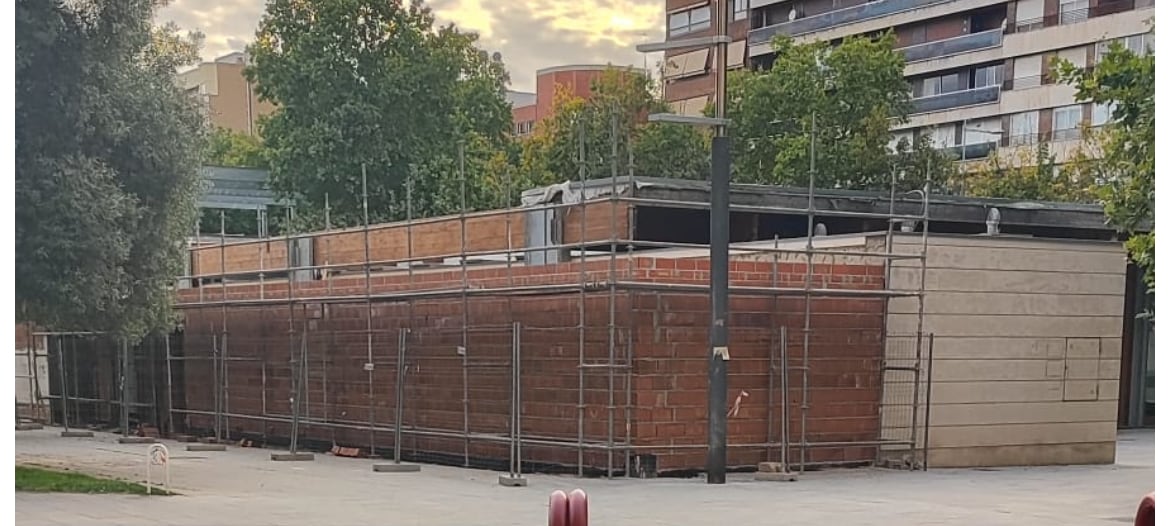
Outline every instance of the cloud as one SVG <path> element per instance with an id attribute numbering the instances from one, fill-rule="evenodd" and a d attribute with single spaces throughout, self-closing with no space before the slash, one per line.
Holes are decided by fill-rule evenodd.
<path id="1" fill-rule="evenodd" d="M 659 41 L 663 38 L 664 10 L 662 0 L 513 0 L 506 2 L 490 0 L 433 0 L 428 2 L 440 23 L 453 23 L 461 29 L 479 33 L 481 48 L 502 53 L 511 74 L 513 90 L 533 90 L 536 69 L 571 64 L 654 65 L 655 57 L 645 57 L 633 48 L 638 42 Z M 209 60 L 232 51 L 237 51 L 251 41 L 264 8 L 263 0 L 173 0 L 158 15 L 159 22 L 174 21 L 183 29 L 199 30 L 206 35 L 204 58 Z"/>

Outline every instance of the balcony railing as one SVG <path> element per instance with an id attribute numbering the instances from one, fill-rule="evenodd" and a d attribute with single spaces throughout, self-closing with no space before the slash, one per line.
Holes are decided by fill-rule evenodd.
<path id="1" fill-rule="evenodd" d="M 926 113 L 940 111 L 954 108 L 998 102 L 1001 87 L 998 85 L 977 88 L 951 92 L 930 96 L 912 99 L 913 113 Z"/>
<path id="2" fill-rule="evenodd" d="M 769 42 L 777 35 L 795 36 L 814 32 L 837 26 L 873 19 L 897 13 L 949 2 L 954 0 L 878 0 L 862 4 L 768 26 L 753 30 L 749 34 L 749 46 Z"/>
<path id="3" fill-rule="evenodd" d="M 955 146 L 944 149 L 948 154 L 959 160 L 970 160 L 987 158 L 994 152 L 997 146 L 997 141 L 986 142 L 971 144 Z"/>
<path id="4" fill-rule="evenodd" d="M 910 63 L 949 56 L 972 51 L 998 47 L 1002 45 L 1003 29 L 996 29 L 916 45 L 908 46 L 901 49 L 907 63 Z"/>
<path id="5" fill-rule="evenodd" d="M 1018 20 L 1014 23 L 1009 23 L 1007 27 L 1008 33 L 1019 33 L 1037 30 L 1053 26 L 1074 24 L 1098 17 L 1128 11 L 1135 10 L 1135 0 L 1115 0 L 1113 1 L 1104 1 L 1096 6 L 1081 9 L 1067 10 L 1046 14 L 1040 17 Z"/>

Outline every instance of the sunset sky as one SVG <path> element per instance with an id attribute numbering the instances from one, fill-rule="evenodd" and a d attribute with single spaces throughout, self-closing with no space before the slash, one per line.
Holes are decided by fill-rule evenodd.
<path id="1" fill-rule="evenodd" d="M 427 0 L 441 22 L 453 22 L 462 29 L 479 33 L 482 48 L 501 52 L 511 74 L 512 89 L 531 90 L 534 84 L 534 73 L 539 68 L 569 64 L 610 63 L 642 67 L 647 59 L 633 49 L 638 42 L 659 41 L 664 37 L 664 2 L 659 0 Z M 174 21 L 182 28 L 202 31 L 207 37 L 202 56 L 209 60 L 231 51 L 241 50 L 253 37 L 265 4 L 264 0 L 173 0 L 159 13 L 158 22 Z M 649 57 L 649 65 L 653 68 L 656 57 Z"/>

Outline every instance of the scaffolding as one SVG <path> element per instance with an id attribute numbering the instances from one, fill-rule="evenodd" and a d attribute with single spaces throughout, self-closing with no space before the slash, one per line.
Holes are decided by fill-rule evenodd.
<path id="1" fill-rule="evenodd" d="M 683 311 L 671 307 L 704 298 L 709 291 L 700 264 L 664 278 L 642 267 L 646 259 L 703 260 L 706 243 L 640 240 L 634 233 L 638 208 L 709 211 L 709 202 L 640 197 L 631 159 L 622 176 L 615 138 L 609 180 L 586 180 L 588 158 L 582 134 L 578 153 L 579 177 L 517 207 L 511 181 L 506 179 L 503 209 L 469 211 L 463 150 L 458 153 L 459 214 L 440 218 L 414 218 L 413 172 L 406 182 L 406 222 L 370 225 L 364 167 L 362 173 L 363 224 L 358 229 L 334 229 L 326 196 L 324 231 L 238 240 L 227 237 L 222 219 L 218 239 L 199 236 L 189 247 L 192 270 L 177 279 L 183 328 L 133 350 L 113 346 L 121 391 L 115 400 L 78 396 L 78 365 L 68 367 L 69 345 L 93 336 L 43 332 L 48 358 L 60 366 L 57 394 L 42 396 L 55 403 L 55 421 L 77 425 L 78 403 L 105 404 L 119 411 L 122 433 L 130 433 L 129 410 L 139 404 L 155 408 L 150 417 L 165 433 L 204 433 L 220 440 L 252 439 L 297 450 L 359 445 L 368 455 L 501 469 L 513 474 L 534 470 L 649 477 L 657 471 L 694 471 L 689 455 L 706 451 L 706 432 L 689 432 L 707 418 L 692 405 L 670 409 L 650 398 L 705 388 L 678 368 L 694 360 L 645 360 L 642 349 L 685 346 L 677 341 L 655 342 L 662 332 L 705 340 L 707 307 Z M 892 189 L 887 214 L 817 208 L 812 169 L 806 208 L 731 204 L 731 213 L 804 215 L 804 238 L 732 244 L 733 269 L 751 265 L 753 278 L 731 280 L 730 452 L 733 468 L 771 460 L 800 471 L 823 465 L 876 463 L 890 451 L 907 453 L 910 468 L 924 465 L 927 428 L 922 401 L 929 393 L 930 336 L 923 333 L 923 294 L 926 283 L 930 188 L 916 189 L 922 213 L 895 213 L 894 202 L 906 199 Z M 818 219 L 831 217 L 885 221 L 884 245 L 857 250 L 819 243 Z M 861 301 L 880 305 L 872 326 L 834 327 L 815 306 L 834 303 Z M 842 261 L 881 261 L 881 287 L 854 286 L 830 279 Z M 890 333 L 887 319 L 892 301 L 913 303 L 918 323 L 908 332 Z M 126 378 L 146 364 L 162 386 L 135 400 L 127 400 Z M 652 315 L 691 319 L 666 329 L 640 326 L 643 302 L 656 302 Z M 829 411 L 850 406 L 861 407 L 840 420 L 865 421 L 861 431 L 833 430 Z M 640 424 L 658 420 L 660 410 L 674 411 L 655 433 L 679 432 L 663 441 L 640 432 Z M 427 235 L 458 225 L 458 247 L 429 244 Z M 895 250 L 897 228 L 918 234 L 917 251 Z M 896 268 L 917 269 L 913 288 L 891 288 Z M 750 323 L 737 328 L 736 306 L 766 304 Z M 373 242 L 405 245 L 405 254 L 375 258 Z M 865 349 L 863 358 L 823 356 L 833 346 Z M 856 393 L 876 391 L 876 398 L 836 400 L 833 389 Z M 738 362 L 737 345 L 765 349 L 759 356 Z M 485 225 L 502 223 L 502 238 L 485 243 Z M 208 253 L 218 252 L 218 271 L 203 272 Z M 530 218 L 540 218 L 548 232 L 534 232 Z M 759 371 L 735 365 L 749 361 L 763 363 Z M 360 237 L 360 251 L 339 246 Z M 245 252 L 251 264 L 236 265 Z M 516 220 L 525 220 L 521 239 Z"/>

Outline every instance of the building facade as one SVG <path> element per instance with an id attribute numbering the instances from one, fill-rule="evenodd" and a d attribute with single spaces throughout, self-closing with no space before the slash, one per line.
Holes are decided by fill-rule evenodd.
<path id="1" fill-rule="evenodd" d="M 244 76 L 244 70 L 247 64 L 247 55 L 241 52 L 235 52 L 204 63 L 178 75 L 178 84 L 201 102 L 202 109 L 209 125 L 222 128 L 249 135 L 259 134 L 257 123 L 259 118 L 272 112 L 276 106 L 266 101 L 261 101 L 253 86 Z"/>
<path id="2" fill-rule="evenodd" d="M 750 0 L 714 0 L 731 10 L 729 67 L 769 68 L 774 58 L 771 42 L 777 35 L 788 35 L 798 42 L 835 41 L 853 35 L 873 35 L 892 29 L 906 58 L 905 76 L 911 87 L 914 107 L 908 123 L 896 125 L 894 142 L 929 134 L 937 147 L 951 148 L 961 160 L 983 159 L 994 153 L 1007 158 L 1041 141 L 1049 142 L 1058 162 L 1066 161 L 1075 151 L 1085 127 L 1102 125 L 1110 119 L 1111 108 L 1076 103 L 1074 87 L 1057 83 L 1046 67 L 1057 57 L 1083 67 L 1093 67 L 1114 40 L 1139 53 L 1153 47 L 1154 0 Z M 666 98 L 678 113 L 700 114 L 714 93 L 713 53 L 706 49 L 669 51 L 663 68 Z M 672 39 L 712 35 L 714 30 L 711 1 L 666 0 L 667 36 Z"/>
<path id="3" fill-rule="evenodd" d="M 592 95 L 592 84 L 607 69 L 616 66 L 608 65 L 566 65 L 546 68 L 536 71 L 536 93 L 512 91 L 507 92 L 507 99 L 512 104 L 514 124 L 514 135 L 521 137 L 531 134 L 535 129 L 537 123 L 552 114 L 555 100 L 558 90 L 567 90 L 571 95 L 587 99 Z"/>

